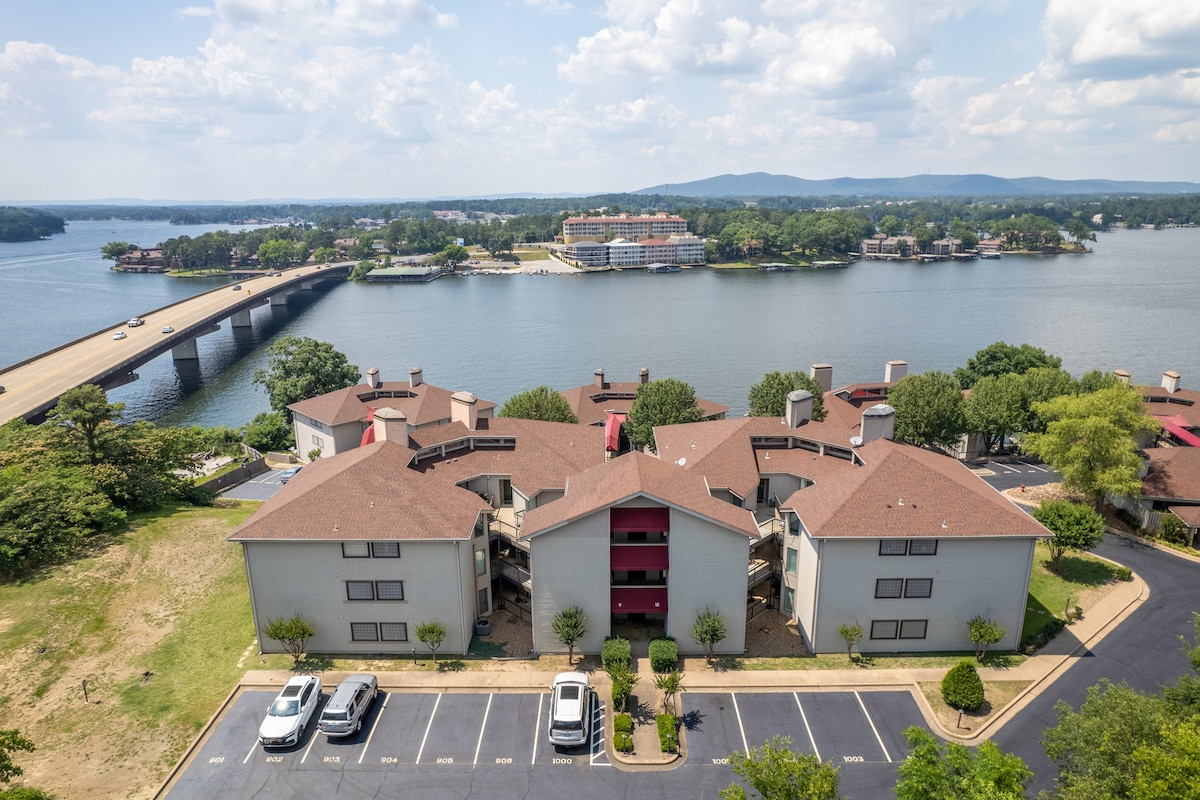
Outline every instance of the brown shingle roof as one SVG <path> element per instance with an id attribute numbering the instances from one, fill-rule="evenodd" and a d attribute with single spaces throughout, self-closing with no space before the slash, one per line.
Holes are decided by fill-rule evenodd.
<path id="1" fill-rule="evenodd" d="M 311 463 L 228 537 L 232 541 L 289 540 L 434 540 L 471 538 L 479 512 L 490 508 L 478 495 L 448 482 L 407 468 L 414 451 L 393 442 L 379 442 Z"/>
<path id="2" fill-rule="evenodd" d="M 525 514 L 521 536 L 525 538 L 543 533 L 586 515 L 638 496 L 645 496 L 681 510 L 710 520 L 753 539 L 760 537 L 751 512 L 714 498 L 709 494 L 703 477 L 639 452 L 635 451 L 571 477 L 564 497 L 552 503 L 532 509 Z"/>
<path id="3" fill-rule="evenodd" d="M 1146 450 L 1149 461 L 1148 473 L 1143 480 L 1142 493 L 1144 497 L 1195 500 L 1200 501 L 1200 448 L 1188 447 L 1163 447 Z"/>
<path id="4" fill-rule="evenodd" d="M 412 426 L 422 426 L 451 418 L 450 398 L 454 391 L 422 382 L 415 388 L 406 382 L 382 382 L 377 390 L 364 383 L 291 404 L 287 407 L 294 412 L 332 426 L 366 420 L 368 407 L 390 407 L 403 412 Z M 477 405 L 479 411 L 496 407 L 494 403 L 480 398 Z"/>
<path id="5" fill-rule="evenodd" d="M 587 425 L 600 425 L 604 423 L 607 411 L 628 413 L 641 382 L 606 382 L 602 388 L 594 383 L 566 390 L 561 392 L 581 423 Z M 729 407 L 697 397 L 697 404 L 706 419 L 714 419 L 720 417 L 729 411 Z"/>
<path id="6" fill-rule="evenodd" d="M 1167 392 L 1163 387 L 1147 387 L 1143 393 L 1147 413 L 1156 416 L 1173 416 L 1178 415 L 1186 419 L 1188 428 L 1200 426 L 1200 391 L 1184 389 L 1179 389 L 1173 393 Z"/>
<path id="7" fill-rule="evenodd" d="M 794 510 L 814 537 L 928 537 L 951 538 L 974 536 L 1049 536 L 1047 530 L 955 459 L 888 440 L 876 440 L 857 449 L 866 465 L 829 477 L 794 493 L 783 502 L 783 507 Z"/>

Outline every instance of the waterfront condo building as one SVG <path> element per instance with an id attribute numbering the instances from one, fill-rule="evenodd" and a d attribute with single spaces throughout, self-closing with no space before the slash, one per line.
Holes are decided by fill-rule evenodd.
<path id="1" fill-rule="evenodd" d="M 563 238 L 565 245 L 585 240 L 604 241 L 619 238 L 635 242 L 651 238 L 665 238 L 672 235 L 687 235 L 687 221 L 681 217 L 660 212 L 653 215 L 634 216 L 627 214 L 621 214 L 614 216 L 571 217 L 563 221 Z"/>

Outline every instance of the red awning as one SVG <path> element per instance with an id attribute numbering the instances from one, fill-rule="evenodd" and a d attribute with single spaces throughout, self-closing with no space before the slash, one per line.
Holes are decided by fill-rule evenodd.
<path id="1" fill-rule="evenodd" d="M 667 570 L 669 562 L 668 545 L 613 545 L 610 549 L 610 569 L 616 571 L 642 571 Z"/>
<path id="2" fill-rule="evenodd" d="M 606 451 L 611 452 L 619 452 L 620 448 L 620 436 L 621 428 L 626 417 L 623 413 L 610 412 L 607 415 L 605 423 L 605 443 Z"/>
<path id="3" fill-rule="evenodd" d="M 611 508 L 610 513 L 610 532 L 670 532 L 670 516 L 669 509 L 664 507 L 642 507 L 640 508 Z"/>
<path id="4" fill-rule="evenodd" d="M 612 587 L 611 592 L 611 609 L 613 613 L 665 613 L 667 609 L 667 587 L 641 587 L 637 588 L 619 587 Z"/>
<path id="5" fill-rule="evenodd" d="M 367 407 L 367 427 L 364 431 L 361 438 L 360 446 L 365 446 L 375 441 L 375 436 L 373 420 L 374 407 Z"/>
<path id="6" fill-rule="evenodd" d="M 1182 416 L 1177 415 L 1170 417 L 1157 417 L 1164 430 L 1171 434 L 1181 441 L 1183 444 L 1194 447 L 1200 447 L 1200 437 L 1198 437 L 1187 429 L 1186 422 Z"/>

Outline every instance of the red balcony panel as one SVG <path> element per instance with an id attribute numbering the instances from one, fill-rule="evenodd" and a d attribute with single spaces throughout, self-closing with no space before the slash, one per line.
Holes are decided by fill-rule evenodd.
<path id="1" fill-rule="evenodd" d="M 611 609 L 613 613 L 665 613 L 667 609 L 667 587 L 640 587 L 636 588 L 620 587 L 612 587 L 611 591 Z"/>
<path id="2" fill-rule="evenodd" d="M 610 531 L 615 532 L 670 532 L 670 509 L 663 507 L 652 507 L 650 508 L 610 508 Z"/>
<path id="3" fill-rule="evenodd" d="M 644 571 L 667 570 L 669 566 L 669 551 L 667 545 L 613 545 L 610 549 L 610 569 L 614 571 Z"/>

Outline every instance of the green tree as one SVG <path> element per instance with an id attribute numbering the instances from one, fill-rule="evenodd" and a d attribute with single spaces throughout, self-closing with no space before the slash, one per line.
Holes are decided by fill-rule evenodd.
<path id="1" fill-rule="evenodd" d="M 676 714 L 675 696 L 683 691 L 682 682 L 682 676 L 678 668 L 668 672 L 655 674 L 654 678 L 655 686 L 663 695 L 663 709 L 664 713 Z"/>
<path id="2" fill-rule="evenodd" d="M 1130 797 L 1135 800 L 1195 800 L 1200 796 L 1200 725 L 1195 717 L 1190 720 L 1179 722 L 1163 728 L 1161 746 L 1140 745 L 1133 753 L 1136 772 Z"/>
<path id="3" fill-rule="evenodd" d="M 23 770 L 12 761 L 12 754 L 17 751 L 32 752 L 36 749 L 32 741 L 20 735 L 19 730 L 11 729 L 9 730 L 0 730 L 0 782 L 9 782 L 12 778 L 23 774 Z"/>
<path id="4" fill-rule="evenodd" d="M 707 660 L 711 662 L 714 657 L 714 647 L 727 637 L 727 625 L 719 613 L 706 608 L 703 612 L 699 612 L 691 631 L 691 635 L 694 641 L 701 644 L 704 648 Z"/>
<path id="5" fill-rule="evenodd" d="M 262 243 L 257 250 L 257 255 L 261 266 L 268 270 L 285 268 L 291 265 L 297 258 L 297 252 L 296 243 L 292 241 L 279 239 L 271 239 Z"/>
<path id="6" fill-rule="evenodd" d="M 357 384 L 360 374 L 357 366 L 349 364 L 345 356 L 328 343 L 305 337 L 286 336 L 277 340 L 267 348 L 268 368 L 255 370 L 253 382 L 266 388 L 272 410 L 284 414 L 289 424 L 293 418 L 287 405 Z"/>
<path id="7" fill-rule="evenodd" d="M 136 249 L 136 246 L 126 242 L 113 241 L 101 247 L 101 255 L 106 260 L 110 260 L 117 262 L 120 257 Z"/>
<path id="8" fill-rule="evenodd" d="M 806 390 L 813 395 L 813 420 L 824 421 L 826 413 L 824 409 L 821 386 L 811 377 L 800 371 L 782 372 L 774 371 L 765 374 L 760 382 L 750 388 L 748 398 L 750 416 L 767 416 L 782 417 L 786 414 L 787 395 L 796 390 Z"/>
<path id="9" fill-rule="evenodd" d="M 287 423 L 285 415 L 279 412 L 263 412 L 256 415 L 252 421 L 238 430 L 239 437 L 244 444 L 260 452 L 287 450 L 294 445 L 294 431 Z"/>
<path id="10" fill-rule="evenodd" d="M 1007 630 L 1001 625 L 993 620 L 978 615 L 968 622 L 970 641 L 974 644 L 976 661 L 980 662 L 984 660 L 989 646 L 997 643 L 1005 637 Z"/>
<path id="11" fill-rule="evenodd" d="M 895 787 L 896 800 L 1026 800 L 1025 786 L 1034 774 L 1018 756 L 1004 753 L 994 742 L 984 742 L 974 751 L 958 742 L 950 742 L 945 746 L 930 733 L 913 725 L 903 732 L 911 751 L 898 768 L 899 779 Z"/>
<path id="12" fill-rule="evenodd" d="M 571 409 L 567 400 L 561 393 L 543 385 L 511 397 L 506 401 L 498 412 L 497 416 L 569 423 L 579 423 L 578 418 Z"/>
<path id="13" fill-rule="evenodd" d="M 1031 515 L 1054 534 L 1047 542 L 1050 552 L 1050 570 L 1058 572 L 1061 558 L 1067 550 L 1086 551 L 1093 549 L 1102 539 L 1105 531 L 1105 522 L 1102 516 L 1092 508 L 1064 500 L 1045 500 Z"/>
<path id="14" fill-rule="evenodd" d="M 465 247 L 455 244 L 449 244 L 444 247 L 438 255 L 440 261 L 448 265 L 452 268 L 469 259 L 469 253 Z"/>
<path id="15" fill-rule="evenodd" d="M 864 635 L 862 626 L 857 622 L 853 624 L 841 624 L 838 628 L 838 632 L 845 642 L 849 661 L 854 661 L 853 648 L 860 643 Z"/>
<path id="16" fill-rule="evenodd" d="M 955 369 L 954 375 L 963 389 L 971 388 L 980 379 L 988 376 L 997 377 L 1009 373 L 1024 374 L 1030 370 L 1039 367 L 1051 367 L 1057 369 L 1061 367 L 1061 358 L 1046 353 L 1043 349 L 1027 344 L 1017 346 L 1009 345 L 1002 341 L 998 341 L 977 352 L 968 361 L 966 366 Z"/>
<path id="17" fill-rule="evenodd" d="M 1022 450 L 1038 457 L 1062 474 L 1064 487 L 1078 490 L 1091 498 L 1096 508 L 1100 511 L 1105 494 L 1139 496 L 1141 489 L 1139 474 L 1142 464 L 1137 445 L 1137 434 L 1144 432 L 1157 432 L 1159 424 L 1145 412 L 1140 392 L 1135 387 L 1119 384 L 1106 389 L 1078 396 L 1062 396 L 1046 402 L 1035 404 L 1033 408 L 1045 424 L 1045 433 L 1030 433 L 1022 443 Z"/>
<path id="18" fill-rule="evenodd" d="M 693 387 L 679 379 L 668 378 L 639 384 L 633 403 L 624 424 L 625 431 L 633 447 L 649 447 L 652 452 L 657 452 L 652 430 L 657 426 L 697 422 L 703 420 L 703 413 L 697 404 Z"/>
<path id="19" fill-rule="evenodd" d="M 967 432 L 983 436 L 986 452 L 992 452 L 1002 445 L 1006 438 L 1024 429 L 1030 416 L 1025 399 L 1025 378 L 1012 372 L 997 377 L 987 376 L 977 382 L 963 401 L 963 410 Z"/>
<path id="20" fill-rule="evenodd" d="M 105 391 L 95 384 L 88 384 L 65 392 L 48 415 L 48 421 L 68 433 L 68 438 L 76 442 L 86 454 L 90 463 L 97 464 L 101 461 L 106 443 L 118 433 L 115 423 L 126 406 L 122 403 L 109 403 Z"/>
<path id="21" fill-rule="evenodd" d="M 559 642 L 568 647 L 568 664 L 572 663 L 575 643 L 586 634 L 587 618 L 583 610 L 578 605 L 573 605 L 556 613 L 551 622 L 551 627 Z"/>
<path id="22" fill-rule="evenodd" d="M 430 648 L 433 663 L 437 663 L 436 651 L 443 643 L 447 633 L 445 625 L 439 621 L 424 622 L 418 625 L 415 632 L 418 640 Z"/>
<path id="23" fill-rule="evenodd" d="M 333 261 L 337 258 L 338 252 L 336 248 L 331 246 L 317 247 L 313 252 L 312 256 L 316 262 L 325 263 Z"/>
<path id="24" fill-rule="evenodd" d="M 293 657 L 294 664 L 298 663 L 302 655 L 306 652 L 307 641 L 317 633 L 314 625 L 298 613 L 289 618 L 268 619 L 264 632 L 267 637 L 280 642 L 287 653 Z"/>
<path id="25" fill-rule="evenodd" d="M 1061 396 L 1081 393 L 1081 386 L 1067 371 L 1060 368 L 1044 367 L 1036 367 L 1023 374 L 1024 388 L 1025 420 L 1020 428 L 1020 432 L 1044 432 L 1045 426 L 1041 419 L 1033 410 L 1034 404 L 1048 401 Z"/>
<path id="26" fill-rule="evenodd" d="M 767 800 L 838 800 L 839 769 L 821 761 L 814 755 L 801 755 L 792 751 L 790 737 L 777 736 L 759 747 L 751 748 L 749 753 L 733 752 L 729 759 L 732 771 L 749 786 L 754 795 L 748 795 L 744 786 L 732 784 L 718 793 L 723 800 L 746 800 L 751 796 Z"/>
<path id="27" fill-rule="evenodd" d="M 880 219 L 878 225 L 879 232 L 884 234 L 889 237 L 893 237 L 901 235 L 904 230 L 904 224 L 899 218 L 889 213 Z"/>
<path id="28" fill-rule="evenodd" d="M 986 699 L 984 686 L 974 663 L 970 660 L 963 660 L 949 670 L 941 682 L 941 690 L 944 701 L 953 708 L 966 711 L 974 711 L 982 707 Z"/>
<path id="29" fill-rule="evenodd" d="M 922 373 L 907 375 L 889 391 L 887 401 L 895 410 L 895 439 L 920 446 L 955 447 L 961 435 L 966 429 L 962 393 L 957 382 L 949 375 L 935 370 Z"/>
<path id="30" fill-rule="evenodd" d="M 1073 216 L 1066 220 L 1063 227 L 1071 239 L 1078 244 L 1082 244 L 1085 241 L 1096 241 L 1096 234 L 1089 224 L 1085 222 L 1078 216 Z"/>
<path id="31" fill-rule="evenodd" d="M 628 702 L 633 690 L 639 679 L 638 673 L 634 672 L 627 661 L 618 661 L 609 665 L 607 672 L 611 680 L 614 709 L 619 712 L 627 711 Z"/>

